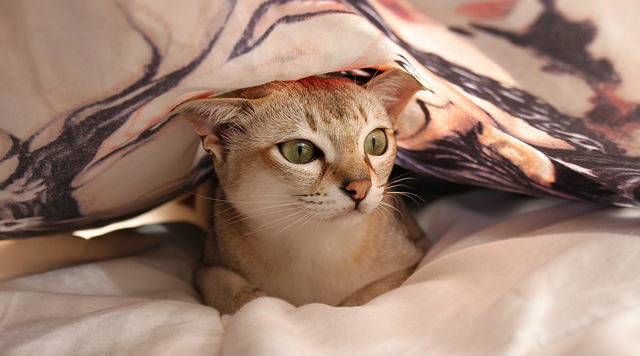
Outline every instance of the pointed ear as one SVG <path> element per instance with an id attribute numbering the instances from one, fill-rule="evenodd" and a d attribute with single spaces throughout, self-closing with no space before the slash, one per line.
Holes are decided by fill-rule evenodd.
<path id="1" fill-rule="evenodd" d="M 366 84 L 365 88 L 382 102 L 385 107 L 387 112 L 394 121 L 398 118 L 405 107 L 417 91 L 424 89 L 420 83 L 412 76 L 403 70 L 393 68 L 373 78 L 370 82 Z"/>
<path id="2" fill-rule="evenodd" d="M 243 130 L 243 126 L 247 121 L 253 109 L 249 99 L 237 98 L 220 97 L 218 98 L 211 98 L 191 100 L 177 106 L 171 113 L 180 114 L 192 123 L 197 134 L 201 136 L 203 148 L 217 159 L 224 160 L 224 147 L 229 139 L 231 134 Z"/>

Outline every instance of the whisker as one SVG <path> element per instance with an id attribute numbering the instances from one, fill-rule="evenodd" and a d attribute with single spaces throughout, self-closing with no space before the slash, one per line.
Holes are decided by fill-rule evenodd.
<path id="1" fill-rule="evenodd" d="M 391 185 L 390 185 L 385 188 L 390 189 L 401 187 L 403 187 L 409 189 L 411 189 L 411 187 L 404 184 L 393 184 Z"/>
<path id="2" fill-rule="evenodd" d="M 415 182 L 419 181 L 415 178 L 413 177 L 402 177 L 404 178 L 394 179 L 389 182 L 392 183 L 409 182 Z"/>
<path id="3" fill-rule="evenodd" d="M 292 203 L 287 203 L 275 205 L 272 205 L 264 207 L 260 207 L 255 209 L 257 211 L 283 206 L 285 206 L 297 204 L 305 204 L 302 202 L 294 202 Z M 222 213 L 226 212 L 235 208 L 237 209 L 238 208 L 229 202 L 223 202 L 229 204 L 229 206 L 222 210 L 218 210 L 214 209 L 214 212 Z M 277 203 L 282 201 L 273 201 L 273 202 Z M 283 203 L 284 202 L 288 200 L 286 200 L 282 200 Z M 260 202 L 263 203 L 265 202 Z"/>
<path id="4" fill-rule="evenodd" d="M 298 205 L 304 203 L 290 203 L 286 204 L 272 205 L 268 206 L 259 208 L 254 210 L 259 212 L 264 210 L 268 210 L 268 212 L 279 212 L 283 210 L 288 207 Z M 234 205 L 230 204 L 224 209 L 220 210 L 214 209 L 212 218 L 214 217 L 218 217 L 223 214 L 231 210 L 238 209 Z M 243 216 L 245 215 L 238 212 L 235 216 Z M 259 214 L 253 214 L 250 216 L 259 216 Z"/>
<path id="5" fill-rule="evenodd" d="M 407 177 L 411 177 L 414 173 L 415 172 L 406 172 L 392 178 L 391 180 L 393 181 L 394 180 L 402 179 Z"/>
<path id="6" fill-rule="evenodd" d="M 261 197 L 265 196 L 272 197 L 295 197 L 300 196 L 302 195 L 292 194 L 256 194 L 253 196 Z"/>
<path id="7" fill-rule="evenodd" d="M 287 225 L 283 228 L 274 234 L 273 235 L 273 236 L 277 236 L 285 231 L 292 226 L 293 226 L 300 221 L 300 220 L 305 218 L 306 217 L 310 216 L 311 215 L 307 212 L 308 213 L 303 214 L 288 225 Z"/>
<path id="8" fill-rule="evenodd" d="M 247 201 L 249 200 L 233 200 L 221 199 L 210 197 L 187 190 L 183 188 L 181 189 L 185 192 L 188 193 L 200 198 L 211 201 L 219 202 L 238 203 L 242 204 L 251 203 L 263 203 L 263 201 L 255 200 Z M 291 197 L 295 195 L 254 195 L 257 196 L 274 196 Z M 288 201 L 287 200 L 287 199 L 283 199 L 281 200 L 277 200 L 272 202 Z"/>
<path id="9" fill-rule="evenodd" d="M 271 221 L 265 223 L 253 230 L 251 230 L 244 234 L 236 238 L 241 239 L 252 234 L 256 234 L 264 231 L 268 228 L 275 226 L 280 226 L 283 221 L 286 225 L 287 220 L 305 214 L 305 211 L 301 210 L 297 210 L 293 215 L 287 215 Z"/>
<path id="10" fill-rule="evenodd" d="M 233 225 L 238 224 L 245 221 L 253 219 L 267 217 L 271 215 L 289 212 L 295 210 L 292 208 L 283 208 L 276 210 L 271 210 L 262 212 L 258 214 L 246 215 L 238 214 L 233 218 L 223 222 L 227 225 Z"/>
<path id="11" fill-rule="evenodd" d="M 204 195 L 191 191 L 185 188 L 181 188 L 182 191 L 184 192 L 200 198 L 206 199 L 210 199 L 211 198 Z"/>
<path id="12" fill-rule="evenodd" d="M 394 206 L 390 204 L 383 201 L 381 201 L 380 204 L 384 206 L 386 206 L 396 211 L 400 214 L 401 214 L 401 211 Z"/>
<path id="13" fill-rule="evenodd" d="M 416 194 L 411 192 L 397 191 L 387 191 L 386 194 L 396 195 L 400 196 L 404 196 L 410 199 L 417 205 L 419 205 L 418 201 L 416 201 L 416 199 L 420 201 L 423 205 L 426 204 L 425 200 L 420 196 Z"/>
<path id="14" fill-rule="evenodd" d="M 379 212 L 381 217 L 386 217 L 386 214 L 393 214 L 394 212 L 389 208 L 388 204 L 382 205 L 384 204 L 380 204 L 375 210 L 380 209 Z"/>
<path id="15" fill-rule="evenodd" d="M 273 205 L 256 208 L 251 210 L 257 211 L 261 211 L 262 210 L 275 208 L 287 206 L 298 205 L 303 205 L 306 203 L 302 202 L 290 202 L 292 203 L 288 203 Z"/>
<path id="16" fill-rule="evenodd" d="M 383 210 L 384 208 L 385 207 L 380 204 L 378 204 L 374 210 L 373 209 L 372 214 L 378 214 L 376 215 L 382 217 L 384 216 L 384 212 Z"/>
<path id="17" fill-rule="evenodd" d="M 394 179 L 386 182 L 382 184 L 378 185 L 378 187 L 387 186 L 389 186 L 397 183 L 409 181 L 416 181 L 418 180 L 412 177 L 406 177 L 404 178 L 398 179 Z"/>

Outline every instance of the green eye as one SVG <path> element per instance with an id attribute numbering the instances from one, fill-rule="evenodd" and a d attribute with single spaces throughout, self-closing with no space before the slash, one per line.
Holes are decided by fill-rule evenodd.
<path id="1" fill-rule="evenodd" d="M 385 131 L 382 129 L 375 129 L 366 136 L 364 143 L 364 149 L 366 153 L 371 155 L 378 156 L 384 154 L 387 148 L 387 137 Z"/>
<path id="2" fill-rule="evenodd" d="M 296 164 L 304 164 L 313 161 L 317 156 L 315 147 L 310 141 L 298 139 L 289 141 L 279 144 L 280 151 L 285 158 L 289 161 Z"/>

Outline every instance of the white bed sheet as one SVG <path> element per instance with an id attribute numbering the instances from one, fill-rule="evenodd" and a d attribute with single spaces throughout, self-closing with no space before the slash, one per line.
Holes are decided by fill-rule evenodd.
<path id="1" fill-rule="evenodd" d="M 146 227 L 146 234 L 157 234 L 161 246 L 133 256 L 79 265 L 14 279 L 0 283 L 0 354 L 266 354 L 595 354 L 640 354 L 640 209 L 611 208 L 588 203 L 543 198 L 534 199 L 493 191 L 480 190 L 434 202 L 418 213 L 419 222 L 435 243 L 414 275 L 401 287 L 357 308 L 338 308 L 314 303 L 298 308 L 276 298 L 260 298 L 250 303 L 233 316 L 220 316 L 214 309 L 201 305 L 190 281 L 197 254 L 195 240 L 162 232 L 162 226 Z"/>

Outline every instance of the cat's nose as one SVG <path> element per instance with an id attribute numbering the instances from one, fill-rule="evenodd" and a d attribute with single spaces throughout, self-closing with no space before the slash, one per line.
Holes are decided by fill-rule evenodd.
<path id="1" fill-rule="evenodd" d="M 368 179 L 364 180 L 358 180 L 349 182 L 342 187 L 346 192 L 357 204 L 365 198 L 367 193 L 371 187 L 371 180 Z"/>

